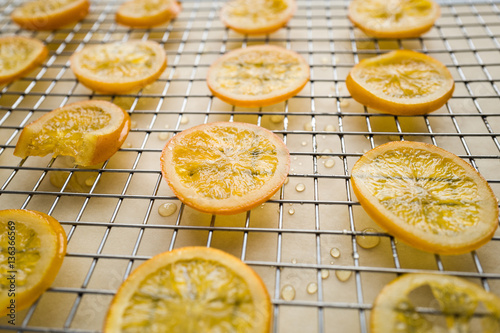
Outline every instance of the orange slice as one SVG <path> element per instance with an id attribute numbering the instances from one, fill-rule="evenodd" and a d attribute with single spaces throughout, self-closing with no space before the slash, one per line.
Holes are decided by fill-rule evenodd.
<path id="1" fill-rule="evenodd" d="M 106 101 L 91 100 L 87 101 L 76 102 L 54 110 L 43 116 L 25 127 L 22 131 L 13 154 L 24 159 L 28 156 L 44 156 L 52 152 L 54 156 L 62 155 L 74 157 L 76 165 L 91 166 L 103 162 L 109 158 L 120 148 L 127 136 L 130 128 L 130 117 L 126 111 L 114 104 Z"/>
<path id="2" fill-rule="evenodd" d="M 13 21 L 23 28 L 31 30 L 53 30 L 81 20 L 86 17 L 89 11 L 90 3 L 88 0 L 37 0 L 35 1 L 27 2 L 14 10 L 11 15 Z"/>
<path id="3" fill-rule="evenodd" d="M 296 95 L 305 86 L 309 79 L 309 67 L 305 59 L 296 52 L 272 45 L 258 45 L 231 51 L 217 60 L 210 66 L 207 77 L 207 83 L 209 88 L 215 96 L 228 103 L 236 106 L 251 107 L 257 107 L 275 104 L 286 100 Z"/>
<path id="4" fill-rule="evenodd" d="M 407 274 L 399 277 L 384 287 L 375 300 L 370 319 L 372 333 L 401 332 L 500 332 L 500 298 L 477 285 L 464 279 L 448 275 L 428 274 L 422 273 L 420 274 Z"/>
<path id="5" fill-rule="evenodd" d="M 66 249 L 66 235 L 64 230 L 56 219 L 46 214 L 31 210 L 9 209 L 0 211 L 0 270 L 2 278 L 0 282 L 0 316 L 9 316 L 14 319 L 17 312 L 32 305 L 53 282 L 62 264 Z"/>
<path id="6" fill-rule="evenodd" d="M 363 60 L 353 67 L 346 79 L 346 85 L 353 98 L 360 103 L 382 112 L 397 115 L 422 115 L 436 110 L 445 104 L 453 94 L 454 88 L 454 81 L 452 75 L 442 63 L 435 59 L 424 54 L 407 50 L 397 50 L 386 54 Z"/>
<path id="7" fill-rule="evenodd" d="M 99 92 L 117 94 L 130 92 L 143 87 L 157 80 L 165 69 L 167 64 L 166 54 L 161 45 L 153 41 L 137 41 L 117 42 L 88 46 L 80 51 L 73 54 L 70 59 L 71 65 L 73 72 L 80 82 L 89 88 Z"/>
<path id="8" fill-rule="evenodd" d="M 104 333 L 123 332 L 237 332 L 262 333 L 270 331 L 271 308 L 270 297 L 260 277 L 248 266 L 237 258 L 222 251 L 211 248 L 197 247 L 186 247 L 157 255 L 140 265 L 127 279 L 119 289 L 112 302 L 107 315 L 104 327 Z"/>
<path id="9" fill-rule="evenodd" d="M 217 122 L 196 126 L 183 131 L 170 139 L 163 150 L 161 157 L 162 174 L 177 197 L 187 205 L 200 211 L 212 214 L 237 214 L 251 209 L 266 201 L 279 189 L 286 179 L 289 170 L 290 160 L 288 149 L 280 138 L 267 129 L 246 123 L 224 122 Z"/>
<path id="10" fill-rule="evenodd" d="M 476 249 L 490 240 L 498 226 L 498 202 L 486 180 L 467 163 L 457 156 L 433 145 L 416 142 L 405 141 L 403 142 L 390 142 L 377 147 L 364 154 L 354 165 L 351 176 L 353 189 L 361 205 L 374 221 L 391 234 L 403 241 L 421 250 L 441 254 L 460 254 Z"/>
<path id="11" fill-rule="evenodd" d="M 274 32 L 287 24 L 294 14 L 296 9 L 296 5 L 294 0 L 233 0 L 224 4 L 221 11 L 221 20 L 226 26 L 242 34 L 262 34 Z"/>
<path id="12" fill-rule="evenodd" d="M 42 42 L 37 39 L 18 36 L 11 36 L 0 38 L 0 84 L 7 83 L 26 75 L 36 67 L 44 62 L 48 54 L 48 49 Z"/>
<path id="13" fill-rule="evenodd" d="M 180 2 L 173 0 L 131 0 L 124 3 L 118 8 L 115 19 L 119 23 L 127 26 L 141 28 L 147 28 L 163 24 L 176 17 L 180 12 L 182 8 Z"/>
<path id="14" fill-rule="evenodd" d="M 369 36 L 380 38 L 409 38 L 418 37 L 432 28 L 435 22 L 440 17 L 440 8 L 438 4 L 432 0 L 352 0 L 349 4 L 348 13 L 348 17 L 353 24 Z"/>

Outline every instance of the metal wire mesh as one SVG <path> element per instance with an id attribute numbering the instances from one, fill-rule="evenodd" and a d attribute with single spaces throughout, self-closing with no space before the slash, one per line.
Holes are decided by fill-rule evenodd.
<path id="1" fill-rule="evenodd" d="M 376 226 L 359 205 L 350 187 L 350 169 L 362 153 L 386 141 L 409 140 L 429 142 L 454 153 L 468 161 L 487 179 L 497 196 L 500 192 L 499 93 L 500 65 L 500 10 L 496 1 L 441 1 L 442 15 L 432 30 L 423 37 L 405 40 L 380 40 L 368 38 L 350 24 L 346 17 L 347 1 L 298 0 L 298 12 L 286 27 L 270 35 L 249 37 L 226 30 L 217 16 L 222 1 L 185 0 L 179 17 L 168 24 L 152 29 L 131 29 L 115 24 L 114 14 L 121 1 L 93 1 L 89 17 L 67 28 L 48 32 L 32 32 L 21 29 L 11 22 L 9 15 L 22 1 L 0 1 L 0 35 L 25 35 L 41 39 L 51 52 L 45 63 L 26 77 L 0 88 L 0 208 L 26 208 L 45 212 L 59 220 L 67 232 L 68 250 L 63 266 L 53 285 L 34 305 L 18 314 L 15 328 L 5 318 L 0 321 L 0 331 L 50 332 L 95 332 L 101 330 L 106 310 L 119 285 L 136 266 L 157 253 L 188 245 L 212 246 L 236 255 L 256 270 L 265 282 L 273 301 L 273 332 L 369 332 L 368 321 L 374 298 L 383 286 L 400 274 L 410 272 L 444 272 L 480 283 L 487 290 L 500 294 L 500 238 L 497 233 L 491 242 L 474 252 L 459 256 L 441 256 L 423 253 L 398 242 Z M 247 213 L 229 217 L 201 214 L 180 203 L 162 179 L 159 166 L 159 157 L 167 137 L 191 126 L 219 120 L 251 122 L 270 129 L 282 137 L 292 153 L 292 167 L 288 183 L 266 204 Z M 13 156 L 13 150 L 23 126 L 54 108 L 84 99 L 108 99 L 130 111 L 133 126 L 126 143 L 111 159 L 96 169 L 78 169 L 64 159 L 32 157 L 22 160 Z M 395 117 L 368 110 L 351 99 L 345 87 L 345 78 L 350 68 L 361 59 L 399 48 L 418 50 L 439 59 L 450 69 L 456 81 L 455 95 L 443 108 L 427 116 Z M 205 85 L 206 72 L 211 63 L 227 50 L 262 43 L 281 45 L 299 52 L 309 61 L 312 79 L 300 94 L 286 102 L 264 108 L 235 108 L 213 97 Z M 78 83 L 69 68 L 69 56 L 86 45 L 128 39 L 146 39 L 158 41 L 168 53 L 168 68 L 158 81 L 135 94 L 115 96 L 96 94 Z M 174 214 L 166 217 L 159 215 L 158 208 L 167 201 L 179 207 Z M 363 248 L 359 238 L 381 241 L 374 248 Z M 287 284 L 296 292 L 293 299 L 280 293 Z"/>

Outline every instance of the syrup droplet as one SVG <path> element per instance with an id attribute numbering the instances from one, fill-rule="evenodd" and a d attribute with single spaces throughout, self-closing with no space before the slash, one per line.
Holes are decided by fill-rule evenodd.
<path id="1" fill-rule="evenodd" d="M 289 180 L 289 178 L 287 177 L 284 182 L 285 185 L 288 184 Z"/>
<path id="2" fill-rule="evenodd" d="M 174 203 L 165 203 L 161 205 L 160 205 L 158 209 L 158 214 L 164 217 L 170 216 L 175 213 L 177 209 L 177 205 Z"/>
<path id="3" fill-rule="evenodd" d="M 180 123 L 183 124 L 187 124 L 189 121 L 189 117 L 187 115 L 183 115 L 181 118 L 181 119 Z"/>
<path id="4" fill-rule="evenodd" d="M 306 146 L 307 144 L 307 142 L 306 141 L 302 141 L 301 144 L 302 146 Z"/>
<path id="5" fill-rule="evenodd" d="M 297 192 L 303 192 L 305 189 L 305 185 L 301 183 L 298 183 L 295 188 Z"/>
<path id="6" fill-rule="evenodd" d="M 329 154 L 333 152 L 329 149 L 327 148 L 323 150 L 323 153 L 325 154 Z M 322 155 L 321 158 L 328 158 L 328 157 L 327 155 Z"/>
<path id="7" fill-rule="evenodd" d="M 325 131 L 332 132 L 336 130 L 336 127 L 333 125 L 330 124 L 325 126 Z"/>
<path id="8" fill-rule="evenodd" d="M 94 184 L 97 178 L 96 176 L 92 176 L 88 177 L 85 181 L 85 185 L 89 186 L 90 187 Z"/>
<path id="9" fill-rule="evenodd" d="M 347 100 L 342 99 L 340 103 L 340 106 L 344 108 L 349 106 L 350 102 Z"/>
<path id="10" fill-rule="evenodd" d="M 137 126 L 137 122 L 133 120 L 132 120 L 130 124 L 131 128 L 136 128 Z"/>
<path id="11" fill-rule="evenodd" d="M 122 146 L 122 148 L 131 148 L 132 146 L 132 144 L 128 142 L 125 142 Z"/>
<path id="12" fill-rule="evenodd" d="M 317 283 L 313 282 L 312 282 L 308 284 L 306 289 L 307 293 L 312 294 L 316 293 L 318 289 Z"/>
<path id="13" fill-rule="evenodd" d="M 340 250 L 337 248 L 332 248 L 330 251 L 330 255 L 334 258 L 339 258 L 341 254 Z"/>
<path id="14" fill-rule="evenodd" d="M 360 236 L 356 236 L 356 240 L 359 246 L 366 249 L 370 249 L 376 247 L 380 242 L 380 237 L 378 236 L 372 235 L 374 236 L 368 235 L 358 235 Z M 363 233 L 368 233 L 377 232 L 375 229 L 371 228 L 367 228 L 363 230 Z"/>
<path id="15" fill-rule="evenodd" d="M 297 263 L 297 259 L 293 258 L 291 261 L 292 264 L 296 264 Z"/>
<path id="16" fill-rule="evenodd" d="M 352 273 L 352 271 L 346 270 L 336 270 L 335 274 L 339 281 L 345 282 L 346 281 L 351 277 Z"/>
<path id="17" fill-rule="evenodd" d="M 276 123 L 281 123 L 283 120 L 284 119 L 284 115 L 274 115 L 270 117 L 271 122 L 278 124 Z"/>
<path id="18" fill-rule="evenodd" d="M 295 209 L 294 208 L 290 208 L 288 211 L 289 215 L 293 215 L 295 213 Z"/>
<path id="19" fill-rule="evenodd" d="M 295 289 L 290 285 L 284 285 L 282 289 L 281 290 L 281 295 L 282 299 L 286 301 L 290 301 L 294 299 L 295 297 Z"/>
<path id="20" fill-rule="evenodd" d="M 329 277 L 330 273 L 331 272 L 327 269 L 322 269 L 321 271 L 321 275 L 322 279 L 327 279 Z"/>
<path id="21" fill-rule="evenodd" d="M 325 164 L 324 164 L 326 168 L 331 168 L 335 165 L 335 161 L 332 159 L 328 159 L 329 160 L 325 161 Z"/>
<path id="22" fill-rule="evenodd" d="M 312 123 L 310 122 L 306 123 L 304 125 L 304 130 L 309 131 L 311 131 L 313 128 Z"/>
<path id="23" fill-rule="evenodd" d="M 162 132 L 158 134 L 158 138 L 161 140 L 165 141 L 169 139 L 170 137 L 170 133 L 164 132 Z"/>

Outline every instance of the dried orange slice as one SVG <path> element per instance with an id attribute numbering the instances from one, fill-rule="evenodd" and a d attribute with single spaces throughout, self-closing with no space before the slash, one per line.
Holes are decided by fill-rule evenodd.
<path id="1" fill-rule="evenodd" d="M 446 103 L 452 95 L 454 90 L 454 80 L 447 68 L 440 61 L 421 53 L 408 50 L 397 50 L 386 54 L 363 60 L 352 68 L 346 80 L 346 85 L 353 98 L 360 103 L 382 112 L 397 115 L 420 115 L 435 111 Z"/>
<path id="2" fill-rule="evenodd" d="M 30 306 L 53 282 L 62 264 L 66 249 L 66 235 L 64 230 L 56 219 L 46 214 L 31 210 L 9 209 L 0 211 L 0 270 L 2 278 L 0 282 L 0 316 L 9 316 L 15 320 L 15 313 Z"/>
<path id="3" fill-rule="evenodd" d="M 0 84 L 7 83 L 24 76 L 36 67 L 44 62 L 48 54 L 48 49 L 42 42 L 37 39 L 18 36 L 11 36 L 0 38 Z"/>
<path id="4" fill-rule="evenodd" d="M 440 15 L 440 8 L 438 4 L 432 0 L 352 0 L 349 5 L 348 12 L 348 17 L 353 24 L 369 36 L 380 38 L 410 38 L 417 37 L 430 30 Z"/>
<path id="5" fill-rule="evenodd" d="M 284 26 L 292 17 L 296 9 L 296 5 L 294 0 L 233 0 L 224 4 L 221 11 L 221 20 L 226 26 L 240 33 L 247 34 L 262 34 L 274 32 Z"/>
<path id="6" fill-rule="evenodd" d="M 237 258 L 222 251 L 211 248 L 197 247 L 185 247 L 155 256 L 138 267 L 120 287 L 112 302 L 106 317 L 104 328 L 104 333 L 123 332 L 237 332 L 262 333 L 270 331 L 271 308 L 270 297 L 260 277 L 248 266 Z"/>
<path id="7" fill-rule="evenodd" d="M 163 150 L 161 157 L 162 172 L 169 185 L 178 198 L 186 204 L 200 211 L 213 214 L 235 214 L 249 210 L 268 200 L 281 186 L 286 179 L 289 170 L 290 160 L 288 149 L 280 138 L 267 129 L 246 123 L 226 122 L 217 122 L 196 126 L 183 131 L 170 139 Z"/>
<path id="8" fill-rule="evenodd" d="M 86 0 L 36 0 L 24 4 L 14 10 L 11 15 L 12 20 L 23 28 L 31 30 L 51 30 L 59 28 L 71 23 L 79 21 L 88 15 L 90 5 L 90 1 Z"/>
<path id="9" fill-rule="evenodd" d="M 161 45 L 153 41 L 137 41 L 117 42 L 88 46 L 80 51 L 73 54 L 70 59 L 71 64 L 71 68 L 80 82 L 89 88 L 99 92 L 117 94 L 126 93 L 143 87 L 157 80 L 165 69 L 167 64 L 166 54 Z"/>
<path id="10" fill-rule="evenodd" d="M 405 274 L 394 280 L 383 288 L 375 300 L 370 319 L 372 333 L 399 332 L 500 332 L 500 298 L 477 285 L 464 279 L 448 275 L 420 273 Z"/>
<path id="11" fill-rule="evenodd" d="M 13 154 L 22 158 L 29 156 L 44 156 L 52 152 L 54 156 L 62 155 L 74 157 L 76 165 L 91 166 L 103 162 L 109 158 L 120 148 L 127 136 L 130 128 L 130 117 L 126 111 L 114 104 L 106 101 L 91 100 L 87 101 L 76 102 L 54 110 L 43 116 L 25 127 L 22 131 Z"/>
<path id="12" fill-rule="evenodd" d="M 460 254 L 476 249 L 490 240 L 498 226 L 498 203 L 487 181 L 469 164 L 457 156 L 433 145 L 417 142 L 405 141 L 403 142 L 390 142 L 377 147 L 364 154 L 354 165 L 351 176 L 353 189 L 360 203 L 367 213 L 386 231 L 403 241 L 421 250 L 441 254 Z"/>
<path id="13" fill-rule="evenodd" d="M 115 18 L 118 23 L 131 27 L 144 28 L 151 27 L 165 23 L 174 18 L 179 14 L 182 8 L 180 2 L 173 0 L 131 0 L 122 4 L 118 9 Z"/>
<path id="14" fill-rule="evenodd" d="M 210 66 L 207 77 L 207 83 L 209 88 L 215 96 L 226 102 L 236 106 L 255 107 L 270 105 L 284 101 L 294 96 L 305 86 L 309 79 L 309 67 L 305 59 L 296 52 L 272 45 L 258 45 L 231 51 L 217 60 Z"/>

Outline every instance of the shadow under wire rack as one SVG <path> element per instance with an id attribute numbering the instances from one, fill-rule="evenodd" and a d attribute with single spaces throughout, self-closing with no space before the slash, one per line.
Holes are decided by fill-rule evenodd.
<path id="1" fill-rule="evenodd" d="M 24 78 L 0 87 L 0 209 L 23 208 L 45 212 L 59 220 L 67 233 L 68 251 L 61 269 L 51 288 L 31 307 L 18 313 L 15 327 L 0 319 L 0 332 L 99 332 L 112 297 L 121 283 L 135 267 L 156 254 L 176 248 L 195 245 L 219 248 L 242 259 L 262 277 L 271 295 L 273 306 L 272 332 L 369 332 L 369 317 L 374 299 L 382 287 L 401 274 L 411 272 L 440 272 L 468 279 L 500 296 L 500 237 L 498 232 L 490 242 L 477 250 L 460 256 L 442 256 L 421 252 L 397 241 L 378 227 L 361 208 L 350 187 L 350 171 L 355 161 L 366 151 L 388 141 L 407 140 L 428 142 L 452 152 L 469 162 L 486 178 L 496 195 L 500 197 L 500 90 L 500 10 L 498 1 L 441 1 L 441 16 L 432 29 L 422 37 L 402 40 L 369 38 L 351 25 L 346 16 L 348 1 L 297 0 L 298 10 L 287 26 L 272 34 L 254 37 L 238 34 L 224 27 L 217 15 L 224 1 L 183 0 L 181 15 L 168 24 L 150 29 L 131 29 L 114 23 L 114 14 L 122 1 L 105 0 L 92 2 L 90 14 L 82 21 L 63 29 L 41 32 L 22 30 L 11 21 L 9 15 L 22 1 L 4 1 L 0 2 L 0 36 L 21 35 L 39 38 L 51 51 L 45 63 Z M 185 128 L 212 121 L 243 121 L 266 127 L 282 137 L 290 150 L 292 162 L 289 180 L 270 201 L 251 211 L 233 216 L 213 216 L 197 212 L 181 204 L 162 179 L 159 158 L 167 139 Z M 22 127 L 53 109 L 78 100 L 101 99 L 112 101 L 129 111 L 134 125 L 125 144 L 112 158 L 96 169 L 76 169 L 66 158 L 32 157 L 22 160 L 12 154 Z M 351 67 L 362 59 L 400 48 L 418 50 L 443 62 L 453 74 L 457 86 L 452 99 L 439 110 L 424 116 L 398 117 L 375 112 L 353 101 L 345 86 L 345 79 Z M 311 69 L 311 80 L 300 93 L 286 102 L 263 108 L 240 108 L 229 105 L 212 96 L 205 83 L 207 69 L 213 61 L 229 50 L 255 44 L 275 44 L 297 51 L 308 61 Z M 115 95 L 97 94 L 81 85 L 69 69 L 69 56 L 86 45 L 132 39 L 155 40 L 163 46 L 168 56 L 168 67 L 159 80 L 135 94 Z M 158 209 L 166 203 L 178 208 L 169 216 L 160 215 Z M 281 294 L 285 287 L 294 294 Z M 364 241 L 376 246 L 364 246 Z"/>

